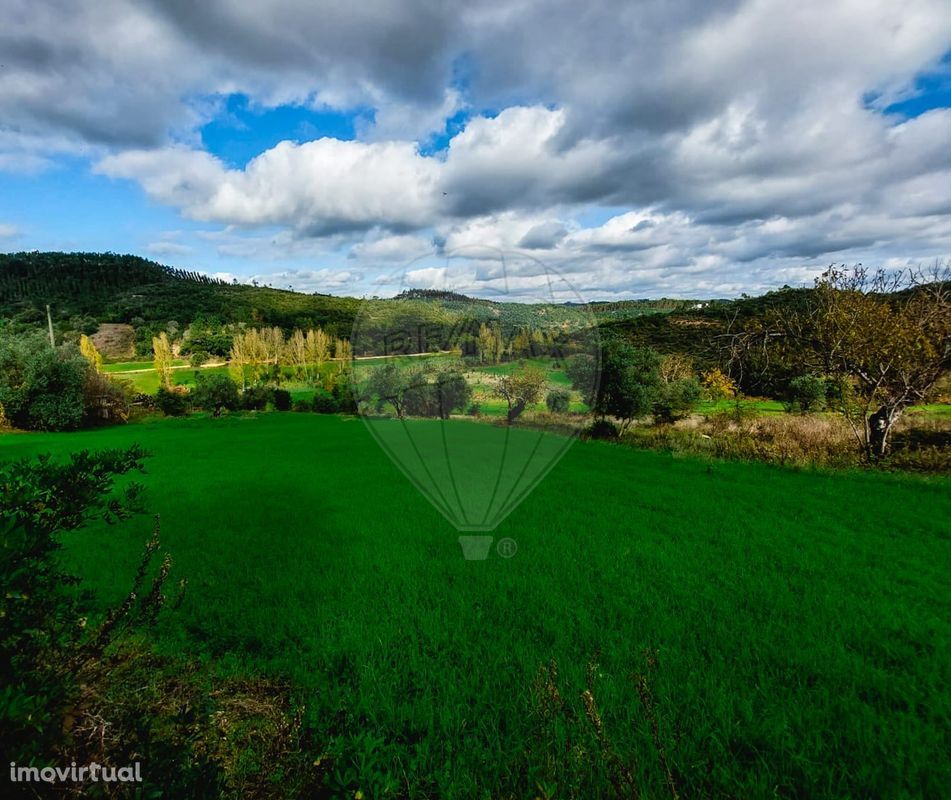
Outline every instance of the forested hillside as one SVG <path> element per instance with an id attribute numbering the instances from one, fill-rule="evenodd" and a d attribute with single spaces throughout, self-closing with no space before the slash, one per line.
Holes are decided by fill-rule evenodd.
<path id="1" fill-rule="evenodd" d="M 165 324 L 172 319 L 185 326 L 200 317 L 216 319 L 222 323 L 241 322 L 259 322 L 288 328 L 320 326 L 327 330 L 344 332 L 351 327 L 359 301 L 351 298 L 304 294 L 273 288 L 224 283 L 197 272 L 172 268 L 136 256 L 107 253 L 33 253 L 0 254 L 0 316 L 14 323 L 42 322 L 45 318 L 45 305 L 50 304 L 55 322 L 63 323 L 74 318 L 91 318 L 100 323 L 127 323 L 135 325 Z"/>

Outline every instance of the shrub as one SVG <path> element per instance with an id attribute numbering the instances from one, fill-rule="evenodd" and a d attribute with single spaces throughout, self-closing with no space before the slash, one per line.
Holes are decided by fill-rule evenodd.
<path id="1" fill-rule="evenodd" d="M 88 370 L 84 387 L 84 398 L 85 420 L 90 425 L 105 423 L 124 422 L 128 420 L 130 406 L 131 382 L 118 382 L 95 370 Z"/>
<path id="2" fill-rule="evenodd" d="M 344 413 L 357 413 L 357 407 L 356 401 L 345 377 L 339 377 L 334 382 L 331 391 L 332 396 L 335 400 L 337 404 L 337 411 Z"/>
<path id="3" fill-rule="evenodd" d="M 474 417 L 479 417 L 481 414 L 481 407 L 480 403 L 476 402 L 471 402 L 466 410 L 467 414 Z"/>
<path id="4" fill-rule="evenodd" d="M 662 422 L 672 422 L 685 416 L 695 409 L 700 399 L 701 389 L 699 382 L 694 378 L 686 378 L 663 383 L 657 389 L 657 397 L 653 406 L 653 412 L 656 420 Z"/>
<path id="5" fill-rule="evenodd" d="M 193 402 L 197 406 L 211 412 L 214 417 L 218 418 L 223 410 L 236 410 L 240 404 L 240 398 L 237 385 L 231 378 L 226 375 L 217 373 L 196 373 L 196 385 L 193 395 Z"/>
<path id="6" fill-rule="evenodd" d="M 332 394 L 319 390 L 314 395 L 312 407 L 315 412 L 324 414 L 331 413 L 336 413 L 338 410 L 338 402 Z"/>
<path id="7" fill-rule="evenodd" d="M 6 417 L 14 426 L 25 429 L 48 430 L 71 430 L 81 426 L 85 413 L 84 392 L 87 375 L 91 367 L 75 345 L 64 345 L 53 349 L 42 333 L 0 337 L 0 402 L 4 407 Z"/>
<path id="8" fill-rule="evenodd" d="M 565 413 L 569 410 L 570 402 L 570 393 L 562 389 L 555 389 L 548 392 L 546 399 L 546 405 L 549 411 L 553 413 Z"/>
<path id="9" fill-rule="evenodd" d="M 584 433 L 586 438 L 606 440 L 616 440 L 619 435 L 618 427 L 609 421 L 604 419 L 598 419 L 592 425 L 588 427 Z"/>
<path id="10" fill-rule="evenodd" d="M 703 395 L 707 399 L 714 402 L 735 397 L 737 393 L 737 387 L 734 381 L 717 367 L 702 374 L 701 378 Z"/>
<path id="11" fill-rule="evenodd" d="M 139 485 L 129 485 L 122 499 L 109 496 L 115 477 L 142 468 L 143 451 L 136 446 L 126 451 L 110 451 L 94 454 L 85 451 L 72 455 L 67 463 L 58 465 L 45 456 L 34 462 L 18 461 L 0 467 L 0 484 L 5 488 L 0 498 L 0 527 L 4 532 L 4 554 L 0 562 L 0 583 L 5 588 L 0 598 L 0 679 L 4 688 L 0 711 L 0 726 L 5 754 L 12 760 L 33 760 L 50 748 L 61 732 L 66 709 L 78 689 L 69 668 L 71 660 L 80 655 L 77 597 L 68 587 L 77 580 L 63 572 L 55 553 L 61 548 L 60 534 L 80 528 L 88 519 L 124 517 L 138 508 Z"/>
<path id="12" fill-rule="evenodd" d="M 210 360 L 210 355 L 207 351 L 199 350 L 191 353 L 189 360 L 190 367 L 199 368 L 204 364 Z"/>
<path id="13" fill-rule="evenodd" d="M 313 410 L 313 403 L 303 399 L 299 399 L 294 401 L 292 407 L 292 411 L 297 412 L 309 412 Z"/>
<path id="14" fill-rule="evenodd" d="M 140 510 L 137 484 L 130 484 L 121 497 L 111 492 L 115 478 L 141 468 L 141 449 L 75 454 L 63 465 L 44 458 L 0 466 L 0 484 L 9 490 L 0 495 L 0 529 L 5 531 L 0 580 L 6 591 L 0 596 L 0 747 L 8 759 L 25 764 L 127 764 L 139 760 L 149 765 L 136 792 L 142 796 L 278 798 L 315 795 L 333 761 L 327 756 L 319 767 L 303 733 L 302 718 L 286 684 L 253 677 L 222 679 L 207 665 L 159 657 L 149 648 L 149 633 L 163 607 L 177 608 L 183 598 L 185 580 L 169 599 L 165 596 L 172 559 L 161 555 L 158 521 L 124 601 L 107 613 L 101 624 L 86 624 L 76 578 L 63 572 L 56 555 L 62 535 L 71 535 L 93 519 L 115 520 Z M 79 796 L 80 786 L 61 792 L 35 785 L 30 797 Z"/>
<path id="15" fill-rule="evenodd" d="M 284 412 L 290 410 L 292 405 L 292 397 L 289 391 L 281 388 L 274 388 L 271 392 L 271 398 L 276 410 Z"/>
<path id="16" fill-rule="evenodd" d="M 246 410 L 257 411 L 264 410 L 267 405 L 269 397 L 269 390 L 263 386 L 247 386 L 240 395 L 240 407 Z"/>
<path id="17" fill-rule="evenodd" d="M 825 379 L 818 375 L 808 374 L 795 378 L 790 381 L 788 389 L 786 407 L 788 411 L 810 412 L 820 410 L 825 407 L 828 388 Z"/>
<path id="18" fill-rule="evenodd" d="M 189 398 L 185 393 L 175 388 L 171 389 L 160 387 L 155 395 L 154 404 L 166 416 L 182 416 L 189 410 Z"/>

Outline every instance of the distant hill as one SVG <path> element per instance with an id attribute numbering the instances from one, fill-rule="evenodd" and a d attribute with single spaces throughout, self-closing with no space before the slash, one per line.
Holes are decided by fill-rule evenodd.
<path id="1" fill-rule="evenodd" d="M 0 317 L 17 325 L 45 324 L 45 305 L 50 304 L 56 328 L 93 332 L 103 325 L 132 325 L 147 347 L 153 333 L 175 321 L 179 330 L 199 320 L 215 326 L 234 322 L 280 326 L 286 330 L 319 326 L 333 335 L 348 337 L 362 301 L 357 299 L 222 282 L 194 271 L 171 267 L 135 256 L 109 253 L 30 253 L 0 254 Z M 779 305 L 803 302 L 810 290 L 785 288 L 753 299 L 696 301 L 669 298 L 598 302 L 582 305 L 574 303 L 527 304 L 472 298 L 459 293 L 428 289 L 408 289 L 392 300 L 374 300 L 382 319 L 388 314 L 398 317 L 404 307 L 415 304 L 421 317 L 498 321 L 508 332 L 540 324 L 574 330 L 597 323 L 605 335 L 621 335 L 640 345 L 649 345 L 660 351 L 687 353 L 700 365 L 714 365 L 719 359 L 719 337 L 732 324 L 740 324 Z"/>
<path id="2" fill-rule="evenodd" d="M 770 310 L 804 305 L 813 289 L 785 287 L 758 297 L 690 303 L 687 307 L 664 314 L 644 315 L 622 319 L 606 319 L 600 325 L 603 334 L 623 336 L 638 346 L 649 346 L 663 353 L 681 353 L 691 356 L 700 367 L 715 367 L 721 360 L 722 335 L 731 330 L 740 330 L 752 319 L 761 316 Z"/>
<path id="3" fill-rule="evenodd" d="M 289 328 L 321 326 L 329 332 L 343 334 L 350 329 L 360 301 L 352 298 L 300 293 L 270 288 L 226 283 L 195 272 L 166 266 L 136 256 L 107 253 L 30 253 L 0 254 L 0 316 L 17 322 L 30 323 L 43 321 L 46 304 L 50 304 L 55 321 L 77 317 L 91 317 L 101 323 L 123 323 L 137 325 L 175 321 L 185 325 L 201 317 L 227 322 L 258 322 Z"/>
<path id="4" fill-rule="evenodd" d="M 274 325 L 287 329 L 319 326 L 336 335 L 347 335 L 362 301 L 357 299 L 222 282 L 195 271 L 171 267 L 136 256 L 107 253 L 26 252 L 0 255 L 0 316 L 15 323 L 38 324 L 45 321 L 45 305 L 50 304 L 55 324 L 83 318 L 102 324 L 163 325 L 174 319 L 182 327 L 200 318 L 221 323 L 241 322 Z M 514 328 L 530 325 L 533 319 L 544 318 L 546 324 L 561 324 L 576 327 L 585 320 L 625 320 L 644 315 L 686 310 L 696 305 L 696 301 L 663 299 L 592 303 L 585 306 L 575 303 L 528 304 L 473 298 L 459 293 L 430 289 L 408 289 L 392 300 L 372 302 L 424 302 L 454 314 L 462 313 L 473 319 L 499 320 L 504 326 Z"/>

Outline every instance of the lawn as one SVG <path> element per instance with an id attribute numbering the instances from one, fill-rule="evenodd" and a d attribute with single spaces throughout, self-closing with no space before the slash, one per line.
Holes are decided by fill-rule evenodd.
<path id="1" fill-rule="evenodd" d="M 465 561 L 455 531 L 388 460 L 359 418 L 269 413 L 171 419 L 72 434 L 0 435 L 0 459 L 140 443 L 152 452 L 144 477 L 150 510 L 161 513 L 163 543 L 174 559 L 173 577 L 187 576 L 191 585 L 183 607 L 165 615 L 156 632 L 163 650 L 214 661 L 223 672 L 263 671 L 291 679 L 300 689 L 317 742 L 334 761 L 333 782 L 348 795 L 471 798 L 570 796 L 553 785 L 553 773 L 575 770 L 581 797 L 610 797 L 603 758 L 597 758 L 579 699 L 591 660 L 593 690 L 612 749 L 635 768 L 644 798 L 664 797 L 655 753 L 631 674 L 642 666 L 645 647 L 659 651 L 653 694 L 662 739 L 683 797 L 939 797 L 949 785 L 951 554 L 951 481 L 879 474 L 794 471 L 761 464 L 711 463 L 598 443 L 577 443 L 493 534 L 517 542 L 515 557 Z M 151 524 L 146 517 L 71 535 L 65 556 L 94 592 L 99 608 L 124 596 Z M 560 691 L 577 716 L 548 724 L 531 689 L 540 668 L 555 659 Z M 496 430 L 462 421 L 447 423 L 455 436 L 459 426 Z"/>

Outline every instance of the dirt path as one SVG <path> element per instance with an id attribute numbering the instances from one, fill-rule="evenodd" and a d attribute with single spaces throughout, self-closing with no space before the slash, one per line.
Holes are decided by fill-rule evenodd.
<path id="1" fill-rule="evenodd" d="M 451 355 L 452 351 L 441 351 L 434 353 L 417 353 L 413 354 L 385 355 L 355 356 L 352 360 L 365 360 L 431 356 Z M 195 369 L 204 369 L 228 366 L 229 362 L 211 362 L 203 364 L 199 367 L 193 367 L 189 365 L 176 365 L 169 368 L 172 370 Z M 106 374 L 119 376 L 125 375 L 145 373 L 154 371 L 155 367 L 149 367 L 140 369 L 126 370 L 106 371 Z M 337 361 L 332 358 L 327 361 Z"/>

